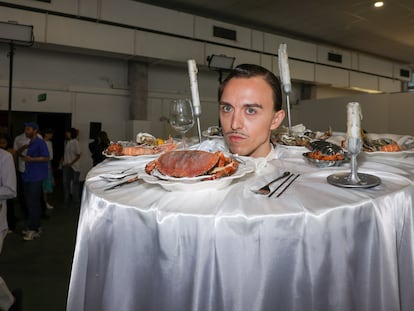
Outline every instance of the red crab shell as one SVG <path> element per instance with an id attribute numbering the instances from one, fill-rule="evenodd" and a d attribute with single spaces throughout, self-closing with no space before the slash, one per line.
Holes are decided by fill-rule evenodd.
<path id="1" fill-rule="evenodd" d="M 230 175 L 234 173 L 238 166 L 238 163 L 230 158 L 226 158 L 222 152 L 218 152 L 212 153 L 199 150 L 177 150 L 175 151 L 170 151 L 163 154 L 157 159 L 148 163 L 145 168 L 146 173 L 150 174 L 155 168 L 163 175 L 175 177 L 193 177 L 212 174 L 205 179 L 215 179 L 221 177 Z"/>

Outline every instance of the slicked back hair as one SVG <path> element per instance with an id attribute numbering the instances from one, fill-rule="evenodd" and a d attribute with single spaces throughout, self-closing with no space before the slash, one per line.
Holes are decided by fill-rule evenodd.
<path id="1" fill-rule="evenodd" d="M 236 67 L 230 71 L 228 75 L 219 87 L 218 94 L 218 101 L 220 102 L 224 89 L 229 81 L 236 78 L 245 78 L 262 77 L 267 84 L 271 87 L 273 95 L 273 108 L 276 112 L 282 109 L 282 96 L 280 82 L 279 80 L 273 73 L 261 66 L 252 64 L 241 64 Z"/>

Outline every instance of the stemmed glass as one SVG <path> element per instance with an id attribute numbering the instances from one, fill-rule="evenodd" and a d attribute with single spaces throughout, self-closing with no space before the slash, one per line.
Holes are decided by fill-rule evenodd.
<path id="1" fill-rule="evenodd" d="M 185 133 L 189 131 L 194 125 L 194 117 L 192 105 L 191 101 L 188 99 L 178 99 L 172 101 L 170 106 L 169 119 L 169 123 L 174 130 L 181 134 L 182 138 L 182 147 L 184 150 L 187 146 L 185 140 Z"/>
<path id="2" fill-rule="evenodd" d="M 328 176 L 327 179 L 328 182 L 336 186 L 352 188 L 367 188 L 376 186 L 381 183 L 381 179 L 378 177 L 370 174 L 362 173 L 358 173 L 357 161 L 357 157 L 361 150 L 362 144 L 363 142 L 361 137 L 347 137 L 346 140 L 347 149 L 351 159 L 351 168 L 350 172 L 342 173 L 336 173 Z"/>

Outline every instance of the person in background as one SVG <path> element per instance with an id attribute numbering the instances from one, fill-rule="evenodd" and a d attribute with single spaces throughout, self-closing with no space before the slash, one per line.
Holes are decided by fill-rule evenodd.
<path id="1" fill-rule="evenodd" d="M 0 127 L 0 135 L 4 138 L 5 138 L 7 142 L 7 146 L 6 149 L 10 151 L 13 147 L 13 142 L 9 134 L 9 129 L 7 125 L 3 124 L 1 124 Z"/>
<path id="2" fill-rule="evenodd" d="M 7 219 L 9 233 L 15 231 L 16 227 L 16 218 L 14 208 L 14 200 L 12 199 L 7 199 L 6 203 L 7 209 Z M 6 134 L 0 133 L 0 149 L 2 149 L 9 152 L 12 156 L 14 156 L 13 151 L 8 141 Z M 13 163 L 14 165 L 14 160 Z"/>
<path id="3" fill-rule="evenodd" d="M 64 156 L 62 161 L 63 177 L 64 206 L 65 207 L 70 207 L 71 197 L 74 204 L 79 205 L 80 201 L 80 184 L 79 180 L 80 176 L 80 165 L 79 161 L 81 154 L 78 139 L 77 141 L 78 134 L 78 130 L 74 128 L 71 128 L 65 132 L 66 138 L 65 146 L 64 151 Z"/>
<path id="4" fill-rule="evenodd" d="M 109 145 L 110 141 L 105 131 L 100 131 L 94 141 L 89 144 L 89 148 L 93 162 L 93 166 L 95 166 L 101 162 L 105 159 L 105 155 L 104 157 L 103 152 Z"/>
<path id="5" fill-rule="evenodd" d="M 4 135 L 0 133 L 0 148 L 7 151 L 7 148 L 8 144 L 7 139 Z"/>
<path id="6" fill-rule="evenodd" d="M 2 249 L 4 240 L 8 230 L 6 216 L 7 212 L 6 207 L 6 200 L 16 197 L 16 175 L 13 157 L 10 153 L 0 148 L 0 221 L 0 254 Z M 0 310 L 8 311 L 21 310 L 21 301 L 17 298 L 22 296 L 17 294 L 16 291 L 11 292 L 2 278 L 0 276 Z"/>
<path id="7" fill-rule="evenodd" d="M 35 122 L 30 122 L 25 124 L 25 135 L 30 139 L 30 143 L 22 147 L 18 150 L 17 154 L 25 163 L 25 170 L 22 177 L 27 209 L 28 211 L 28 223 L 27 230 L 24 230 L 24 240 L 30 241 L 40 236 L 40 225 L 42 209 L 41 210 L 42 190 L 43 181 L 48 177 L 48 168 L 49 154 L 47 146 L 44 140 L 38 136 L 39 127 Z M 27 149 L 26 155 L 23 154 L 23 150 Z"/>
<path id="8" fill-rule="evenodd" d="M 48 171 L 48 175 L 46 179 L 43 181 L 42 189 L 43 187 L 43 194 L 44 202 L 46 206 L 47 209 L 51 209 L 55 208 L 48 202 L 48 194 L 52 193 L 53 191 L 54 180 L 52 167 L 53 153 L 53 145 L 52 143 L 53 133 L 52 129 L 48 128 L 43 131 L 43 138 L 47 146 L 49 152 Z"/>
<path id="9" fill-rule="evenodd" d="M 17 165 L 17 195 L 20 208 L 25 218 L 29 217 L 25 201 L 24 193 L 23 188 L 23 181 L 22 177 L 25 170 L 25 163 L 20 156 L 16 158 Z M 30 139 L 26 137 L 24 131 L 14 138 L 13 147 L 14 153 L 17 157 L 17 151 L 23 147 L 29 144 Z M 21 154 L 24 155 L 26 154 L 26 149 L 22 149 Z"/>
<path id="10" fill-rule="evenodd" d="M 13 150 L 12 146 L 10 146 L 8 138 L 6 134 L 0 133 L 0 148 L 9 152 L 12 154 L 13 154 Z"/>
<path id="11" fill-rule="evenodd" d="M 281 109 L 282 99 L 280 83 L 277 77 L 272 73 L 261 66 L 249 64 L 242 64 L 233 69 L 219 87 L 218 97 L 219 105 L 219 113 L 220 121 L 225 142 L 228 148 L 231 152 L 242 156 L 261 157 L 266 157 L 273 149 L 270 139 L 271 135 L 271 131 L 280 126 L 285 116 L 285 112 Z"/>

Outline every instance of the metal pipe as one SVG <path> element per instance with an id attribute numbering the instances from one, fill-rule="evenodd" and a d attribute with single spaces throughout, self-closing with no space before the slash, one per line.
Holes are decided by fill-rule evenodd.
<path id="1" fill-rule="evenodd" d="M 9 82 L 8 103 L 8 133 L 11 138 L 12 134 L 12 91 L 13 71 L 14 50 L 15 47 L 12 41 L 10 44 L 10 49 L 8 54 L 9 58 Z"/>

